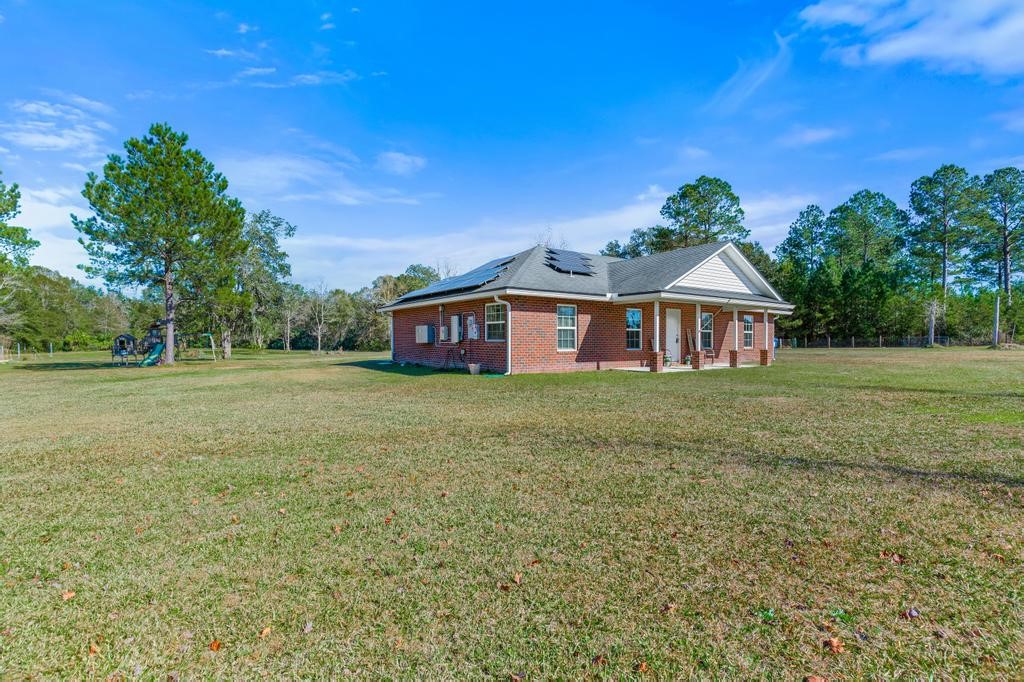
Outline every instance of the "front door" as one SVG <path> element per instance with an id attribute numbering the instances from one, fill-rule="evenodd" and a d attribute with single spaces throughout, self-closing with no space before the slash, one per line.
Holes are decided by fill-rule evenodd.
<path id="1" fill-rule="evenodd" d="M 682 364 L 681 349 L 681 311 L 678 309 L 666 309 L 666 338 L 665 349 L 671 356 L 673 362 Z"/>

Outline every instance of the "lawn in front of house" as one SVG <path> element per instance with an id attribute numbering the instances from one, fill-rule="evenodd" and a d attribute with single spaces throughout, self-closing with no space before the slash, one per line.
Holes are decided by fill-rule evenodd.
<path id="1" fill-rule="evenodd" d="M 1022 574 L 1024 522 L 1024 353 L 983 350 L 867 350 L 783 351 L 775 367 L 669 374 L 610 372 L 492 378 L 390 366 L 381 355 L 240 354 L 235 360 L 143 369 L 107 367 L 102 354 L 67 354 L 0 366 L 0 672 L 17 676 L 189 678 L 362 674 L 395 677 L 721 676 L 732 677 L 1013 676 L 1024 661 Z"/>

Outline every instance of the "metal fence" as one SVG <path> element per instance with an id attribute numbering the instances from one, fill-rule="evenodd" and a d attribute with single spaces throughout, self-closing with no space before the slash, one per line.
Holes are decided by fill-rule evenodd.
<path id="1" fill-rule="evenodd" d="M 925 336 L 890 336 L 881 335 L 870 337 L 828 336 L 817 338 L 800 338 L 792 337 L 775 339 L 779 348 L 918 348 L 929 346 L 929 338 Z M 946 347 L 955 346 L 992 346 L 992 336 L 979 337 L 935 335 L 933 345 Z M 1013 335 L 1001 333 L 999 341 L 1001 344 L 1014 343 Z"/>

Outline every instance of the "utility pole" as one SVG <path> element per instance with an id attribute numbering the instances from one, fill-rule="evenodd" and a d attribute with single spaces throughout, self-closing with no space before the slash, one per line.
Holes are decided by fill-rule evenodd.
<path id="1" fill-rule="evenodd" d="M 993 337 L 993 347 L 999 347 L 999 332 L 1000 310 L 1000 295 L 997 293 L 994 316 Z"/>
<path id="2" fill-rule="evenodd" d="M 928 347 L 934 346 L 935 334 L 935 322 L 937 303 L 936 301 L 932 301 L 929 305 L 928 337 Z"/>

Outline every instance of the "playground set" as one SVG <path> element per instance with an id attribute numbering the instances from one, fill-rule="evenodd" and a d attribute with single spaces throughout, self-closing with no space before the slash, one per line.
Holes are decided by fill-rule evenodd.
<path id="1" fill-rule="evenodd" d="M 140 367 L 149 367 L 162 364 L 165 347 L 165 338 L 166 320 L 158 320 L 150 325 L 145 336 L 140 340 L 129 334 L 122 334 L 114 339 L 111 350 L 112 364 L 116 366 L 128 366 L 135 363 Z M 212 333 L 175 333 L 175 350 L 183 354 L 188 350 L 190 341 L 204 341 L 197 348 L 201 351 L 205 346 L 205 341 L 208 340 L 213 362 L 217 360 L 215 343 Z M 131 355 L 132 363 L 128 360 Z M 137 358 L 143 356 L 141 361 Z"/>

